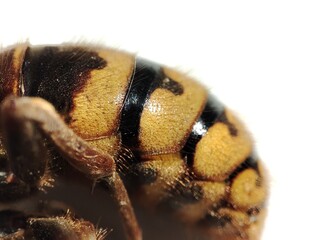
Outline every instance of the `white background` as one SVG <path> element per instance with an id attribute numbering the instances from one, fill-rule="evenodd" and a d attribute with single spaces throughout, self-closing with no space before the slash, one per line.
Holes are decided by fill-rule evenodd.
<path id="1" fill-rule="evenodd" d="M 207 84 L 211 91 L 236 112 L 247 124 L 256 139 L 257 148 L 270 173 L 270 209 L 263 240 L 287 239 L 320 239 L 319 228 L 320 201 L 319 192 L 319 155 L 320 143 L 319 118 L 320 42 L 320 7 L 317 1 L 285 1 L 281 0 L 257 1 L 144 1 L 137 0 L 127 1 L 32 1 L 10 1 L 0 3 L 0 42 L 6 45 L 29 39 L 32 44 L 59 43 L 69 41 L 98 42 L 135 52 L 142 56 L 183 70 Z"/>

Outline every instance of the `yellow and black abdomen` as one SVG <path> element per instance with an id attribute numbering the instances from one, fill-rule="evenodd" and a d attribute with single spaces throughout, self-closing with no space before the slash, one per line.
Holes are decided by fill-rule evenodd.
<path id="1" fill-rule="evenodd" d="M 140 162 L 134 166 L 140 182 L 140 196 L 147 206 L 162 209 L 168 209 L 187 223 L 198 227 L 212 237 L 219 239 L 257 239 L 259 235 L 260 225 L 263 220 L 266 189 L 263 170 L 260 162 L 254 152 L 251 136 L 245 129 L 243 125 L 233 114 L 211 95 L 207 91 L 203 86 L 188 77 L 168 68 L 152 63 L 137 59 L 136 68 L 122 113 L 120 129 L 123 143 L 134 151 Z"/>
<path id="2" fill-rule="evenodd" d="M 106 48 L 94 48 L 70 45 L 42 47 L 30 47 L 26 45 L 21 45 L 1 54 L 0 63 L 0 82 L 3 87 L 0 93 L 0 101 L 10 94 L 41 97 L 52 103 L 68 125 L 81 137 L 97 148 L 119 158 L 119 169 L 123 159 L 128 160 L 127 165 L 135 180 L 139 183 L 136 190 L 146 206 L 158 209 L 167 209 L 186 223 L 198 227 L 211 238 L 222 240 L 230 240 L 243 239 L 254 240 L 258 238 L 265 212 L 266 188 L 263 168 L 255 153 L 251 137 L 239 120 L 200 84 L 189 77 L 169 68 L 141 59 L 129 54 Z M 122 156 L 122 149 L 130 149 L 134 155 Z"/>

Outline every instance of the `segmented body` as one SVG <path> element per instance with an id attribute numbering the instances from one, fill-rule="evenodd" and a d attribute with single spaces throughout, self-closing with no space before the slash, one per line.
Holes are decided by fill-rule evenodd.
<path id="1" fill-rule="evenodd" d="M 100 150 L 110 153 L 118 159 L 119 170 L 124 164 L 129 170 L 130 180 L 137 182 L 134 186 L 146 206 L 158 209 L 168 209 L 185 223 L 198 228 L 213 239 L 228 240 L 241 239 L 258 240 L 265 213 L 266 189 L 263 166 L 255 154 L 251 137 L 239 120 L 200 84 L 189 77 L 174 70 L 114 49 L 72 45 L 31 47 L 26 45 L 19 45 L 0 54 L 0 102 L 9 94 L 21 96 L 39 96 L 52 103 L 68 125 L 81 137 Z M 133 155 L 124 154 L 122 149 L 130 149 Z"/>

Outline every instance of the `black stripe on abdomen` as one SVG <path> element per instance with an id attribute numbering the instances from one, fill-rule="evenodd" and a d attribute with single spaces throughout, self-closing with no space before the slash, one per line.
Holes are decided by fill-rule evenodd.
<path id="1" fill-rule="evenodd" d="M 236 178 L 238 174 L 248 169 L 252 169 L 256 171 L 256 172 L 260 177 L 260 174 L 258 166 L 258 160 L 257 156 L 253 153 L 252 152 L 245 160 L 245 161 L 240 164 L 229 176 L 225 181 L 227 184 L 231 185 L 234 179 Z"/>
<path id="2" fill-rule="evenodd" d="M 217 123 L 224 123 L 228 127 L 230 135 L 236 137 L 238 133 L 238 131 L 234 125 L 228 120 L 224 107 L 217 99 L 211 95 L 209 95 L 206 105 L 202 113 L 198 119 L 193 126 L 192 131 L 188 138 L 186 143 L 181 151 L 181 155 L 185 160 L 188 166 L 192 167 L 197 144 L 212 126 Z M 226 183 L 232 182 L 235 177 L 241 172 L 249 168 L 253 169 L 259 174 L 257 163 L 257 158 L 254 154 L 250 154 L 230 175 L 226 181 Z"/>
<path id="3" fill-rule="evenodd" d="M 124 103 L 122 110 L 119 128 L 119 132 L 121 136 L 122 144 L 134 150 L 139 148 L 139 137 L 140 121 L 143 109 L 146 102 L 150 97 L 153 92 L 158 88 L 162 88 L 167 90 L 171 92 L 175 95 L 181 95 L 183 92 L 183 87 L 177 82 L 169 78 L 165 75 L 161 66 L 155 63 L 142 59 L 136 58 L 136 64 L 135 69 Z"/>
<path id="4" fill-rule="evenodd" d="M 189 166 L 192 166 L 193 164 L 194 155 L 196 147 L 197 144 L 206 133 L 211 126 L 216 122 L 220 120 L 219 119 L 224 113 L 224 108 L 222 104 L 214 97 L 211 95 L 209 95 L 207 102 L 204 109 L 202 113 L 198 119 L 193 126 L 192 131 L 189 136 L 186 143 L 182 149 L 181 152 L 182 157 L 184 158 Z"/>

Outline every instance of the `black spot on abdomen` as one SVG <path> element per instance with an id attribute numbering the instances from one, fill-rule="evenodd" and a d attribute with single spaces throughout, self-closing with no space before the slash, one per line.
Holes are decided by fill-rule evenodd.
<path id="1" fill-rule="evenodd" d="M 230 135 L 235 137 L 236 136 L 238 135 L 238 130 L 228 119 L 225 112 L 222 113 L 224 114 L 221 114 L 217 120 L 217 122 L 220 122 L 225 124 L 228 128 Z"/>

